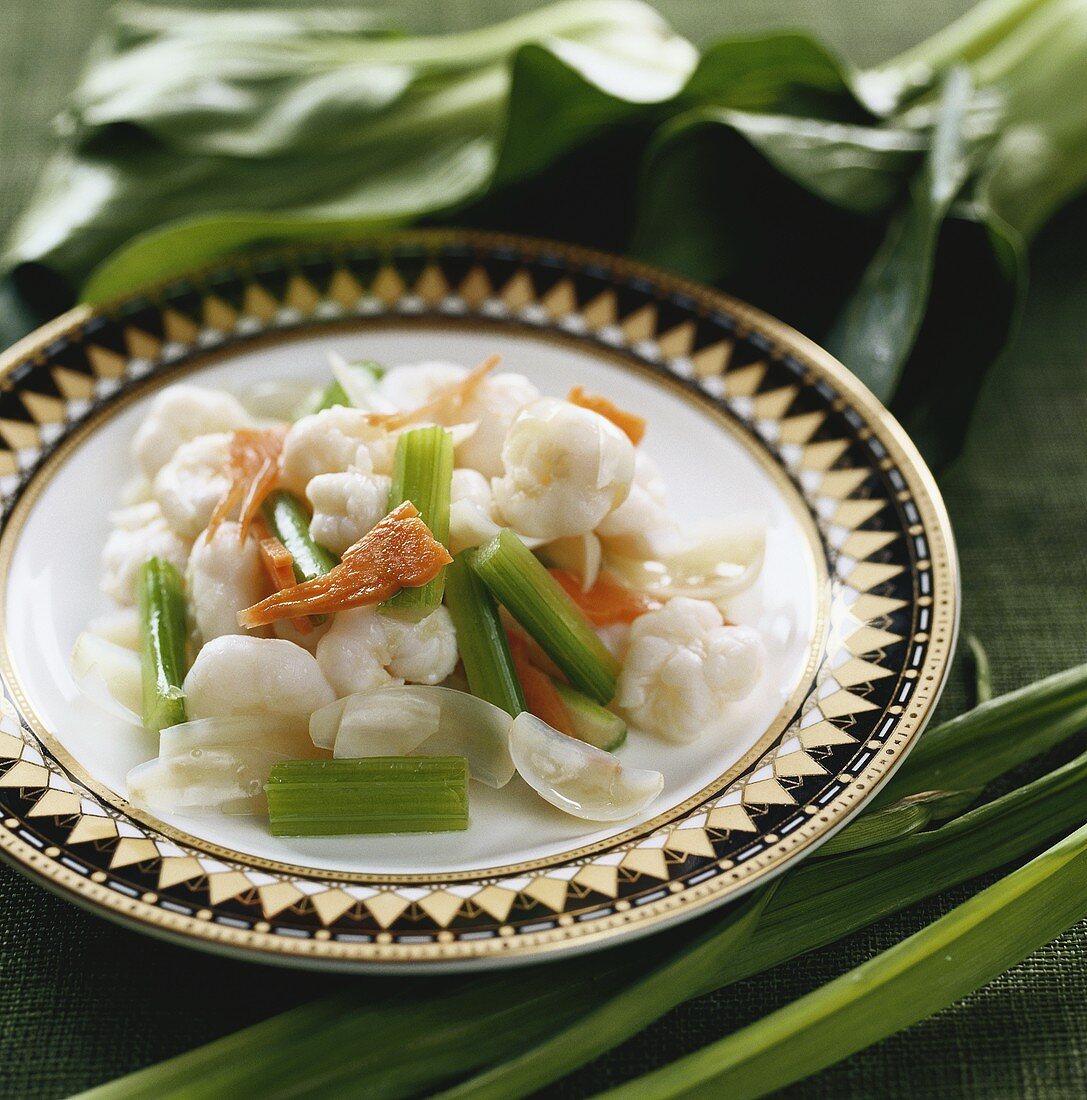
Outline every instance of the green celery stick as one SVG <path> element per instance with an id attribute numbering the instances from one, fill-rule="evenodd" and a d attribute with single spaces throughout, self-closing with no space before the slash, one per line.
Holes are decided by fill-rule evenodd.
<path id="1" fill-rule="evenodd" d="M 137 575 L 137 593 L 143 697 L 144 728 L 156 732 L 187 720 L 182 687 L 186 666 L 186 646 L 187 628 L 186 607 L 181 577 L 173 564 L 153 556 L 142 564 Z"/>
<path id="2" fill-rule="evenodd" d="M 283 490 L 276 490 L 267 498 L 262 507 L 264 517 L 273 533 L 293 556 L 295 577 L 299 583 L 327 574 L 338 562 L 334 554 L 311 537 L 309 529 L 309 515 L 299 500 L 291 494 Z"/>
<path id="3" fill-rule="evenodd" d="M 389 500 L 390 511 L 406 501 L 411 501 L 437 541 L 448 548 L 450 496 L 453 461 L 452 435 L 441 426 L 426 426 L 405 431 L 399 436 L 394 461 L 394 470 Z M 412 619 L 420 619 L 433 612 L 442 601 L 445 584 L 445 571 L 444 567 L 433 580 L 422 586 L 402 589 L 386 603 L 385 609 Z"/>
<path id="4" fill-rule="evenodd" d="M 605 705 L 614 697 L 620 664 L 595 633 L 587 619 L 554 578 L 512 531 L 505 529 L 483 546 L 467 553 L 469 564 L 490 590 L 563 672 L 572 685 L 596 702 Z"/>
<path id="5" fill-rule="evenodd" d="M 468 828 L 468 766 L 464 757 L 379 757 L 362 759 L 306 760 L 286 761 L 274 764 L 266 787 L 271 831 L 276 836 L 304 836 L 457 831 Z"/>
<path id="6" fill-rule="evenodd" d="M 472 694 L 506 710 L 513 718 L 526 709 L 523 693 L 514 668 L 508 641 L 496 604 L 487 587 L 471 569 L 462 552 L 446 570 L 445 602 L 455 625 L 459 650 Z"/>
<path id="7" fill-rule="evenodd" d="M 558 681 L 554 681 L 556 690 L 561 698 L 572 723 L 574 736 L 578 739 L 605 751 L 613 752 L 620 748 L 627 739 L 628 728 L 624 720 L 575 689 Z"/>

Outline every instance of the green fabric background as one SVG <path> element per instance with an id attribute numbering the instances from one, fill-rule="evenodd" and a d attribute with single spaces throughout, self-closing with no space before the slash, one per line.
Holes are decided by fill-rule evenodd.
<path id="1" fill-rule="evenodd" d="M 963 628 L 982 639 L 992 658 L 995 690 L 1004 691 L 1087 658 L 1087 450 L 1084 429 L 1087 421 L 1087 200 L 1080 200 L 1058 217 L 1036 242 L 1025 317 L 1017 339 L 989 378 L 959 462 L 939 479 L 957 532 L 963 570 Z M 222 960 L 142 938 L 77 909 L 0 867 L 0 1097 L 16 1100 L 59 1097 L 173 1054 L 335 988 L 346 981 Z M 789 1097 L 1061 1098 L 1087 1095 L 1087 925 L 1082 924 L 998 981 L 937 1016 L 791 1089 Z M 0 0 L 0 234 L 23 204 L 50 145 L 48 122 L 71 86 L 107 0 Z M 972 892 L 966 888 L 921 905 L 834 946 L 752 981 L 684 1006 L 632 1041 L 549 1092 L 549 1096 L 580 1097 L 655 1067 L 779 1006 L 914 931 Z M 930 33 L 970 5 L 962 0 L 729 0 L 656 0 L 678 29 L 697 40 L 770 26 L 810 27 L 858 64 L 872 63 Z M 522 0 L 407 0 L 390 4 L 414 30 L 460 29 L 535 6 Z M 941 708 L 945 716 L 970 703 L 969 669 L 958 661 Z"/>

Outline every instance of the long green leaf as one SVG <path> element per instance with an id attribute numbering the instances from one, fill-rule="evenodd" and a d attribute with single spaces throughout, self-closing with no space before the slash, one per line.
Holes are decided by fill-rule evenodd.
<path id="1" fill-rule="evenodd" d="M 866 270 L 855 293 L 846 304 L 828 338 L 830 349 L 865 381 L 880 400 L 889 401 L 897 387 L 900 374 L 919 331 L 929 294 L 940 228 L 952 204 L 967 178 L 969 161 L 964 126 L 973 89 L 968 69 L 956 68 L 947 75 L 929 153 L 912 186 L 909 201 L 892 221 L 882 244 Z"/>
<path id="2" fill-rule="evenodd" d="M 861 816 L 819 848 L 818 858 L 873 847 L 917 832 L 936 822 L 955 816 L 977 800 L 981 793 L 980 787 L 961 791 L 933 791 L 907 796 L 899 801 Z"/>
<path id="3" fill-rule="evenodd" d="M 916 50 L 859 75 L 805 35 L 787 32 L 721 40 L 698 54 L 638 0 L 568 0 L 465 35 L 393 38 L 366 12 L 180 12 L 129 4 L 106 34 L 61 120 L 62 144 L 4 252 L 27 308 L 0 317 L 10 337 L 34 314 L 61 308 L 81 287 L 87 300 L 101 301 L 261 243 L 342 238 L 427 220 L 533 232 L 640 255 L 721 284 L 820 338 L 841 318 L 831 340 L 854 370 L 884 397 L 897 389 L 895 410 L 937 456 L 954 451 L 983 374 L 1010 332 L 1024 277 L 1023 242 L 1087 180 L 1087 10 L 1080 0 L 993 0 Z M 938 85 L 959 62 L 980 92 L 965 109 L 936 102 Z M 964 174 L 963 201 L 948 204 Z"/>
<path id="4" fill-rule="evenodd" d="M 1051 748 L 1087 726 L 1087 663 L 1056 674 L 1012 692 L 1004 694 L 926 732 L 906 763 L 878 795 L 875 806 L 886 805 L 911 795 L 934 790 L 959 790 L 984 786 L 998 776 Z"/>
<path id="5" fill-rule="evenodd" d="M 91 1092 L 99 1100 L 123 1100 L 145 1096 L 208 1098 L 229 1094 L 285 1098 L 348 1095 L 364 1071 L 374 1100 L 411 1096 L 477 1070 L 454 1093 L 473 1097 L 475 1088 L 514 1098 L 538 1090 L 592 1058 L 592 1043 L 576 1035 L 589 1013 L 614 1041 L 624 1019 L 635 1031 L 647 1014 L 665 1012 L 674 1002 L 674 990 L 639 1000 L 632 983 L 683 951 L 698 939 L 698 927 L 712 936 L 722 920 L 716 913 L 676 932 L 596 957 L 590 969 L 579 960 L 479 980 L 465 989 L 458 983 L 421 984 L 409 996 L 381 994 L 348 998 L 336 1004 L 334 1026 L 326 1014 L 308 1005 Z M 683 992 L 686 997 L 729 984 L 838 939 L 910 904 L 1030 854 L 1048 839 L 1081 823 L 1087 790 L 1087 755 L 934 831 L 832 858 L 810 860 L 785 875 L 742 950 L 700 957 L 713 960 Z M 622 1009 L 615 1021 L 606 1017 L 606 1004 L 622 989 L 625 1004 L 640 1003 L 637 1019 Z M 398 1031 L 426 1037 L 418 1050 L 393 1039 Z"/>
<path id="6" fill-rule="evenodd" d="M 538 1081 L 532 1067 L 544 1065 L 573 1067 L 584 1064 L 633 1035 L 682 1001 L 714 988 L 713 974 L 733 955 L 743 951 L 774 891 L 772 886 L 752 900 L 730 910 L 721 922 L 680 952 L 666 959 L 661 965 L 638 976 L 626 988 L 579 1016 L 571 1026 L 557 1031 L 529 1052 L 528 1074 L 523 1061 L 513 1075 L 506 1069 L 478 1076 L 438 1095 L 444 1100 L 502 1100 L 534 1090 Z M 545 1079 L 550 1080 L 559 1074 L 550 1071 Z"/>
<path id="7" fill-rule="evenodd" d="M 521 46 L 544 40 L 585 101 L 601 96 L 625 103 L 624 112 L 638 111 L 645 100 L 667 101 L 678 91 L 698 60 L 693 49 L 640 0 L 568 0 L 476 32 L 430 38 L 372 39 L 348 27 L 337 33 L 311 25 L 268 39 L 243 19 L 226 35 L 222 22 L 191 13 L 177 30 L 171 20 L 145 20 L 143 37 L 118 36 L 89 69 L 73 100 L 64 150 L 44 174 L 38 194 L 8 243 L 7 262 L 45 265 L 77 286 L 105 257 L 129 242 L 114 271 L 100 270 L 85 294 L 99 300 L 262 240 L 321 239 L 384 228 L 452 207 L 485 191 L 506 145 L 506 179 L 518 158 L 514 149 L 539 146 L 539 136 L 505 127 L 511 94 L 524 105 L 549 100 L 551 87 L 532 86 L 532 72 L 511 92 L 510 60 Z M 558 156 L 581 132 L 552 140 L 550 156 Z M 209 72 L 223 83 L 223 95 L 207 97 Z"/>
<path id="8" fill-rule="evenodd" d="M 602 1095 L 618 1100 L 625 1097 L 653 1100 L 722 1095 L 738 1100 L 761 1097 L 833 1063 L 945 1007 L 993 979 L 1083 918 L 1087 888 L 1087 825 L 1063 841 L 921 931 L 836 980 L 750 1026 L 642 1078 Z"/>
<path id="9" fill-rule="evenodd" d="M 1082 822 L 1082 804 L 1087 791 L 1087 754 L 1071 764 L 932 833 L 906 838 L 898 843 L 826 860 L 810 861 L 784 876 L 744 949 L 720 959 L 718 966 L 705 969 L 700 986 L 688 989 L 688 997 L 719 988 L 764 971 L 838 939 L 910 904 L 1033 852 L 1040 844 Z M 512 1043 L 510 1059 L 469 1079 L 442 1096 L 442 1100 L 466 1100 L 477 1096 L 525 1097 L 584 1063 L 585 1041 L 579 1037 L 581 1018 L 534 1047 Z M 607 1024 L 606 1008 L 600 1009 L 605 1021 L 596 1020 L 596 1028 Z M 660 1000 L 661 1012 L 668 1010 L 667 1000 Z"/>

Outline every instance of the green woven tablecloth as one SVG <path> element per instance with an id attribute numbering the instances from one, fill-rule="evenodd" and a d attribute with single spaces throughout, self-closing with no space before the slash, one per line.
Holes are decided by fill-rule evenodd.
<path id="1" fill-rule="evenodd" d="M 959 538 L 964 588 L 963 625 L 988 647 L 998 692 L 1087 659 L 1087 438 L 1087 201 L 1079 200 L 1044 232 L 1034 249 L 1032 282 L 1020 335 L 989 379 L 960 460 L 939 479 Z M 116 927 L 55 898 L 6 868 L 0 868 L 0 1098 L 59 1097 L 175 1053 L 348 983 L 344 980 L 242 964 L 168 946 Z M 1058 1098 L 1087 1096 L 1087 927 L 1082 924 L 999 980 L 956 1006 L 786 1092 L 795 1097 Z M 70 87 L 107 0 L 0 0 L 0 234 L 23 203 L 50 144 L 47 122 Z M 548 1094 L 575 1097 L 642 1073 L 760 1016 L 899 940 L 971 893 L 967 888 L 923 904 L 835 946 L 682 1008 Z M 656 0 L 681 32 L 701 42 L 719 34 L 776 26 L 810 27 L 860 64 L 872 62 L 928 34 L 969 6 L 966 0 L 912 0 L 911 4 L 845 0 Z M 534 6 L 523 0 L 409 0 L 398 5 L 408 26 L 422 30 L 459 29 Z M 959 662 L 946 693 L 944 715 L 968 703 L 966 668 Z"/>

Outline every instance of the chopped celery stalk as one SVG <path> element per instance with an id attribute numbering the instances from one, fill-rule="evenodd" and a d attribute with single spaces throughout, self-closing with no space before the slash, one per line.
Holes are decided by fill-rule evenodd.
<path id="1" fill-rule="evenodd" d="M 182 687 L 186 666 L 187 615 L 181 577 L 173 564 L 153 556 L 142 564 L 137 575 L 137 595 L 139 623 L 143 721 L 145 728 L 153 732 L 187 721 Z"/>
<path id="2" fill-rule="evenodd" d="M 389 500 L 390 511 L 406 501 L 411 501 L 419 511 L 421 518 L 438 542 L 448 548 L 451 480 L 453 467 L 453 436 L 441 426 L 427 426 L 403 432 L 398 439 L 394 462 L 394 470 Z M 442 601 L 445 584 L 445 568 L 432 580 L 423 586 L 403 589 L 385 604 L 387 609 L 410 618 L 422 618 L 434 611 Z"/>
<path id="3" fill-rule="evenodd" d="M 505 529 L 483 546 L 467 553 L 469 564 L 490 590 L 563 672 L 572 685 L 600 704 L 607 704 L 614 697 L 619 667 L 617 659 L 606 648 L 580 610 L 546 569 L 512 531 Z"/>
<path id="4" fill-rule="evenodd" d="M 468 769 L 465 757 L 380 757 L 361 759 L 305 760 L 281 761 L 272 767 L 266 790 L 272 835 L 303 836 L 457 831 L 468 828 Z"/>
<path id="5" fill-rule="evenodd" d="M 328 573 L 338 562 L 334 554 L 311 537 L 309 529 L 309 517 L 305 508 L 297 498 L 283 490 L 276 490 L 267 498 L 262 507 L 263 515 L 273 533 L 292 555 L 296 579 L 300 583 Z"/>
<path id="6" fill-rule="evenodd" d="M 514 668 L 506 632 L 501 622 L 497 606 L 487 587 L 469 566 L 462 552 L 446 570 L 445 602 L 454 622 L 460 655 L 472 694 L 501 708 L 514 717 L 526 709 L 523 693 Z"/>
<path id="7" fill-rule="evenodd" d="M 567 710 L 573 729 L 574 736 L 585 743 L 609 752 L 619 749 L 626 741 L 628 729 L 623 719 L 590 699 L 582 693 L 561 682 L 555 682 L 555 687 Z"/>

